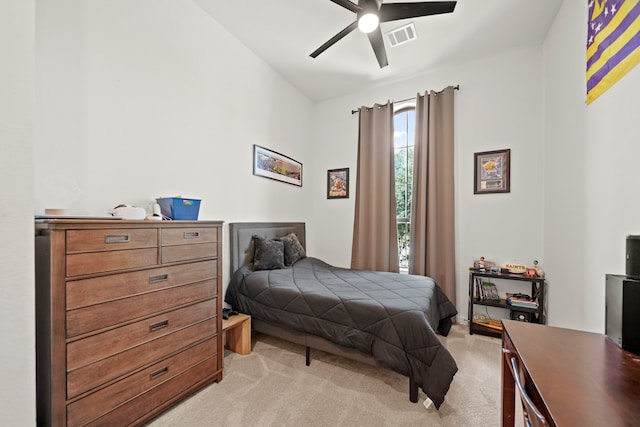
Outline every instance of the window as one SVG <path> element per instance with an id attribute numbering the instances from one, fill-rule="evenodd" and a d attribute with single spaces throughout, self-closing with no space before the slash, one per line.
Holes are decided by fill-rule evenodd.
<path id="1" fill-rule="evenodd" d="M 398 251 L 400 271 L 408 274 L 410 246 L 410 226 L 413 172 L 413 166 L 415 131 L 415 106 L 398 109 L 394 115 L 395 183 L 396 211 L 398 233 Z"/>

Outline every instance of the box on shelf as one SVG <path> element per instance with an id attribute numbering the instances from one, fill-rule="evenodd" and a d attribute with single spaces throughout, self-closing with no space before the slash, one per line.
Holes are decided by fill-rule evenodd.
<path id="1" fill-rule="evenodd" d="M 192 199 L 176 197 L 169 198 L 161 198 L 155 199 L 160 206 L 162 215 L 163 215 L 173 220 L 197 220 L 198 218 L 199 208 L 201 200 L 199 199 Z"/>

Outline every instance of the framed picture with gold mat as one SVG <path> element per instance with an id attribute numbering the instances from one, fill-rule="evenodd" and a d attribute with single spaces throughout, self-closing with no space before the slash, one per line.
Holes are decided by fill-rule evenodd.
<path id="1" fill-rule="evenodd" d="M 501 193 L 506 193 L 510 192 L 510 149 L 498 150 L 474 153 L 474 194 Z"/>

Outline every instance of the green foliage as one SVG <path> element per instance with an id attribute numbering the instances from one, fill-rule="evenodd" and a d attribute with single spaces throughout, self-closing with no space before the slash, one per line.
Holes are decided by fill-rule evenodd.
<path id="1" fill-rule="evenodd" d="M 413 129 L 408 128 L 414 125 L 411 119 L 407 120 L 407 112 L 396 114 L 396 120 L 394 120 L 394 133 L 396 134 L 394 160 L 396 209 L 399 259 L 401 268 L 408 268 L 410 245 L 410 225 L 413 179 L 414 145 L 413 136 Z M 414 114 L 411 110 L 409 113 Z M 410 134 L 410 138 L 406 137 Z"/>
<path id="2" fill-rule="evenodd" d="M 399 263 L 401 268 L 408 268 L 409 264 L 410 240 L 410 223 L 397 223 L 398 233 L 398 247 Z"/>
<path id="3" fill-rule="evenodd" d="M 395 193 L 396 199 L 396 217 L 403 218 L 409 219 L 411 211 L 411 203 L 413 180 L 413 158 L 414 152 L 413 147 L 395 149 L 395 179 L 396 189 Z"/>

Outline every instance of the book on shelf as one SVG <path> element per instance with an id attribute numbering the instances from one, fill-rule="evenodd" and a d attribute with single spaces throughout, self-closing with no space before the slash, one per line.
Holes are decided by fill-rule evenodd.
<path id="1" fill-rule="evenodd" d="M 496 285 L 490 282 L 482 282 L 482 286 L 484 298 L 485 301 L 500 301 L 500 298 Z"/>
<path id="2" fill-rule="evenodd" d="M 530 305 L 514 303 L 511 303 L 510 306 L 516 308 L 523 308 L 536 309 L 539 307 L 536 305 Z"/>
<path id="3" fill-rule="evenodd" d="M 538 301 L 529 297 L 528 295 L 520 294 L 507 294 L 507 304 L 516 307 L 538 309 Z"/>
<path id="4" fill-rule="evenodd" d="M 475 278 L 474 288 L 473 292 L 476 300 L 485 301 L 496 301 L 496 302 L 501 300 L 499 293 L 495 284 L 490 282 L 484 282 L 481 277 Z"/>
<path id="5" fill-rule="evenodd" d="M 474 283 L 474 288 L 473 292 L 476 300 L 483 300 L 484 298 L 483 297 L 481 284 L 482 282 L 481 278 L 477 277 L 476 276 Z"/>

